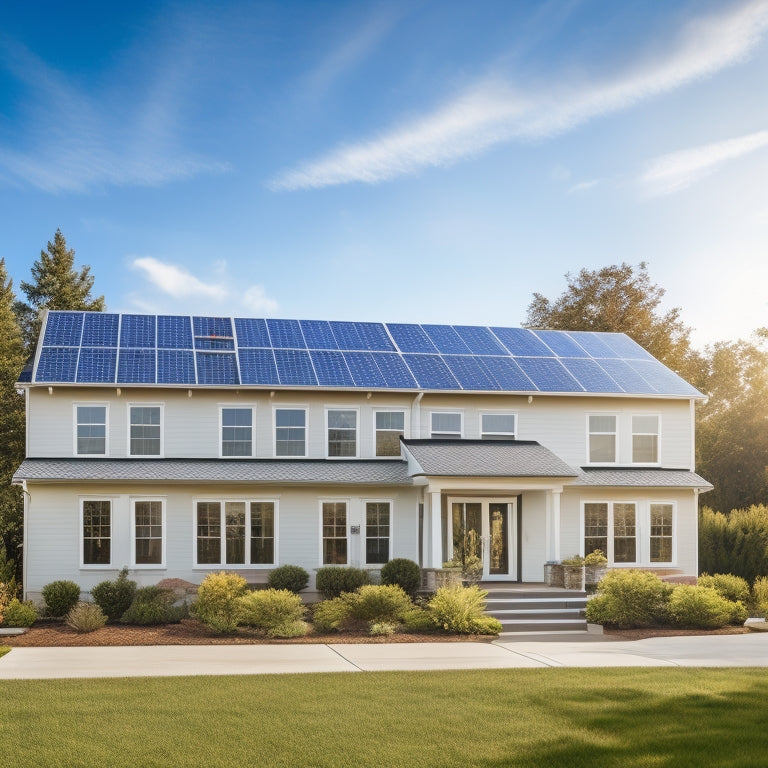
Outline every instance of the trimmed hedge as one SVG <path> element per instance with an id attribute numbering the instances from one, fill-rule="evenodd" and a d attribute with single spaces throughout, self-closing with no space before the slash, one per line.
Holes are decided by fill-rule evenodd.
<path id="1" fill-rule="evenodd" d="M 45 603 L 46 611 L 46 615 L 54 617 L 65 617 L 69 612 L 79 601 L 81 591 L 80 586 L 72 581 L 66 580 L 60 580 L 49 583 L 42 588 L 42 595 Z"/>
<path id="2" fill-rule="evenodd" d="M 216 632 L 223 634 L 235 633 L 238 625 L 240 610 L 238 599 L 247 592 L 247 584 L 245 578 L 233 573 L 219 572 L 208 574 L 203 580 L 198 590 L 198 597 L 191 610 L 193 615 Z"/>
<path id="3" fill-rule="evenodd" d="M 279 590 L 269 589 L 250 592 L 238 598 L 239 623 L 267 631 L 267 635 L 271 637 L 291 637 L 305 635 L 308 630 L 308 625 L 303 621 L 306 609 L 299 595 L 291 591 L 284 589 Z"/>
<path id="4" fill-rule="evenodd" d="M 327 566 L 318 569 L 316 577 L 316 588 L 327 599 L 337 598 L 342 592 L 353 592 L 360 587 L 370 583 L 370 575 L 368 570 L 351 567 Z"/>
<path id="5" fill-rule="evenodd" d="M 598 584 L 598 595 L 587 602 L 586 617 L 589 622 L 614 626 L 623 629 L 656 626 L 666 623 L 667 619 L 666 605 L 673 587 L 663 582 L 654 574 L 633 569 L 627 570 L 622 569 L 608 572 Z"/>
<path id="6" fill-rule="evenodd" d="M 421 584 L 421 570 L 418 564 L 411 560 L 403 558 L 396 558 L 389 561 L 382 567 L 381 574 L 381 580 L 383 585 L 396 585 L 402 588 L 405 593 L 412 597 L 415 595 Z"/>
<path id="7" fill-rule="evenodd" d="M 738 576 L 720 573 L 712 575 L 704 573 L 697 580 L 698 586 L 714 588 L 720 595 L 728 600 L 735 602 L 739 601 L 745 604 L 750 600 L 750 587 L 746 580 Z"/>
<path id="8" fill-rule="evenodd" d="M 678 585 L 670 595 L 668 607 L 671 622 L 677 626 L 695 628 L 712 629 L 722 627 L 730 623 L 742 623 L 747 619 L 746 610 L 741 603 L 735 603 L 726 599 L 714 588 L 700 586 Z"/>
<path id="9" fill-rule="evenodd" d="M 130 607 L 134 599 L 137 588 L 136 582 L 128 579 L 128 571 L 124 567 L 114 581 L 102 581 L 90 591 L 94 601 L 100 607 L 106 616 L 109 623 L 117 622 Z"/>
<path id="10" fill-rule="evenodd" d="M 299 566 L 291 565 L 283 565 L 273 570 L 270 574 L 267 582 L 269 587 L 278 590 L 288 590 L 297 594 L 308 586 L 309 580 L 309 575 L 307 571 Z"/>

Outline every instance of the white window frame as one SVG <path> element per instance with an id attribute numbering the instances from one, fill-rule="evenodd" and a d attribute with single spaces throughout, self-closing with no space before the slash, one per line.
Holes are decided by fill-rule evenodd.
<path id="1" fill-rule="evenodd" d="M 661 414 L 657 413 L 650 413 L 646 414 L 640 413 L 633 413 L 630 418 L 631 442 L 630 446 L 632 462 L 633 465 L 648 466 L 659 466 L 661 462 L 661 441 L 662 421 Z M 645 436 L 654 434 L 646 432 L 635 432 L 634 427 L 634 417 L 654 417 L 657 419 L 656 444 L 656 450 L 657 454 L 656 461 L 652 462 L 643 462 L 635 461 L 634 456 L 634 435 Z"/>
<path id="2" fill-rule="evenodd" d="M 130 458 L 162 458 L 164 455 L 164 439 L 165 435 L 164 422 L 164 403 L 152 402 L 131 402 L 127 404 L 127 456 Z M 157 454 L 133 454 L 131 451 L 131 428 L 132 424 L 131 417 L 131 412 L 132 408 L 159 408 L 160 412 L 160 452 Z"/>
<path id="3" fill-rule="evenodd" d="M 388 544 L 389 560 L 393 559 L 393 533 L 394 503 L 392 498 L 366 498 L 361 500 L 362 510 L 361 539 L 361 559 L 366 566 L 375 567 L 381 567 L 386 563 L 369 563 L 367 557 L 367 503 L 382 504 L 388 504 L 389 508 L 389 521 L 388 525 L 389 529 Z"/>
<path id="4" fill-rule="evenodd" d="M 677 506 L 676 502 L 665 500 L 655 500 L 649 500 L 647 505 L 646 522 L 648 534 L 647 537 L 647 560 L 650 565 L 656 567 L 670 567 L 676 565 L 678 559 L 677 550 L 677 529 L 678 521 Z M 656 505 L 670 506 L 672 510 L 671 561 L 651 561 L 651 506 Z"/>
<path id="5" fill-rule="evenodd" d="M 225 568 L 229 570 L 262 570 L 275 568 L 279 562 L 279 496 L 247 497 L 217 496 L 199 496 L 192 499 L 192 554 L 193 570 L 208 570 Z M 274 515 L 273 526 L 274 530 L 273 563 L 226 563 L 226 503 L 236 503 L 244 503 L 246 516 L 245 529 L 245 549 L 248 559 L 250 559 L 250 544 L 252 527 L 251 520 L 251 503 L 272 503 L 274 507 Z M 220 552 L 222 556 L 219 563 L 199 563 L 197 553 L 197 509 L 198 503 L 217 503 L 221 504 L 220 515 Z"/>
<path id="6" fill-rule="evenodd" d="M 74 425 L 73 444 L 73 455 L 86 457 L 109 456 L 109 403 L 102 401 L 94 401 L 92 402 L 84 401 L 73 402 L 73 421 Z M 80 424 L 78 417 L 78 407 L 105 407 L 105 420 L 104 424 L 105 428 L 105 449 L 103 453 L 78 453 L 78 428 Z"/>
<path id="7" fill-rule="evenodd" d="M 131 546 L 131 569 L 152 570 L 166 569 L 166 543 L 167 539 L 166 532 L 166 496 L 129 496 L 130 516 Z M 157 564 L 139 563 L 136 562 L 136 510 L 135 506 L 137 502 L 159 502 L 161 505 L 161 524 L 162 528 L 161 541 L 161 562 Z"/>
<path id="8" fill-rule="evenodd" d="M 518 412 L 496 410 L 498 411 L 484 410 L 479 412 L 479 431 L 480 439 L 485 439 L 484 435 L 492 435 L 504 436 L 503 439 L 518 440 Z M 484 431 L 483 426 L 483 416 L 509 416 L 513 417 L 514 423 L 514 430 L 512 433 L 506 432 L 500 432 Z"/>
<path id="9" fill-rule="evenodd" d="M 318 499 L 318 523 L 319 545 L 319 554 L 318 561 L 320 567 L 345 567 L 351 565 L 351 526 L 350 522 L 351 506 L 351 499 L 348 497 L 325 497 Z M 333 563 L 329 564 L 324 562 L 324 553 L 323 544 L 324 540 L 323 531 L 323 503 L 344 503 L 346 506 L 346 520 L 345 524 L 346 532 L 346 563 Z"/>
<path id="10" fill-rule="evenodd" d="M 612 412 L 591 412 L 586 415 L 586 464 L 594 466 L 604 466 L 619 464 L 620 447 L 619 430 L 619 415 Z M 612 461 L 591 461 L 591 439 L 592 435 L 610 435 L 611 433 L 614 437 L 614 456 Z M 593 432 L 590 427 L 590 418 L 593 417 L 612 417 L 614 420 L 614 432 Z"/>
<path id="11" fill-rule="evenodd" d="M 256 406 L 253 404 L 233 404 L 223 403 L 218 406 L 219 416 L 219 458 L 228 459 L 234 459 L 251 458 L 256 455 Z M 223 410 L 249 410 L 251 413 L 251 434 L 250 438 L 251 444 L 251 449 L 250 453 L 242 455 L 225 455 L 223 451 L 223 432 L 224 428 L 223 421 Z"/>
<path id="12" fill-rule="evenodd" d="M 309 408 L 305 405 L 281 404 L 274 404 L 272 408 L 272 453 L 275 458 L 290 460 L 295 459 L 307 458 L 309 450 Z M 279 410 L 303 411 L 305 416 L 304 437 L 304 453 L 301 455 L 277 455 L 277 434 L 276 413 Z"/>
<path id="13" fill-rule="evenodd" d="M 346 460 L 360 457 L 360 408 L 357 406 L 325 406 L 325 457 L 334 460 Z M 329 413 L 339 411 L 346 411 L 355 412 L 355 451 L 354 455 L 344 456 L 331 456 L 329 452 Z"/>
<path id="14" fill-rule="evenodd" d="M 100 495 L 89 495 L 78 497 L 79 516 L 79 547 L 80 553 L 79 562 L 79 566 L 81 570 L 113 570 L 114 555 L 115 527 L 115 508 L 116 498 L 112 496 Z M 84 558 L 85 543 L 84 528 L 84 506 L 86 501 L 92 501 L 109 502 L 110 506 L 110 562 L 103 564 L 85 563 Z"/>
<path id="15" fill-rule="evenodd" d="M 448 409 L 434 409 L 430 411 L 430 439 L 464 439 L 464 410 Z M 435 414 L 458 415 L 460 423 L 459 438 L 445 438 L 435 437 L 435 435 L 451 435 L 455 434 L 454 432 L 436 431 L 433 428 L 433 419 Z"/>
<path id="16" fill-rule="evenodd" d="M 377 428 L 377 413 L 403 413 L 403 438 L 407 439 L 409 434 L 409 418 L 408 409 L 397 407 L 378 407 L 373 410 L 373 416 L 372 421 L 373 425 L 372 456 L 378 459 L 400 459 L 400 454 L 394 455 L 385 455 L 379 456 L 377 453 L 377 435 L 379 431 Z M 381 430 L 383 432 L 394 432 L 394 430 Z"/>

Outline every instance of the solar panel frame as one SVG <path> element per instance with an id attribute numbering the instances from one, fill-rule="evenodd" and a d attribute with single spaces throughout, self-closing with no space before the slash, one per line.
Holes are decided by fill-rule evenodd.
<path id="1" fill-rule="evenodd" d="M 609 358 L 605 358 L 598 361 L 600 365 L 621 387 L 624 392 L 632 394 L 656 394 L 656 390 L 647 382 L 644 377 L 624 360 Z"/>

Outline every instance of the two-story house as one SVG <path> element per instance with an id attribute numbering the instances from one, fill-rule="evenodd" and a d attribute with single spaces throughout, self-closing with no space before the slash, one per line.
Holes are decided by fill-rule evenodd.
<path id="1" fill-rule="evenodd" d="M 711 486 L 694 472 L 694 403 L 702 395 L 623 334 L 540 331 L 515 328 L 366 323 L 68 312 L 49 312 L 46 317 L 32 368 L 21 376 L 27 399 L 27 456 L 14 477 L 25 489 L 24 591 L 34 599 L 51 580 L 72 579 L 86 591 L 126 566 L 141 585 L 175 577 L 199 583 L 208 572 L 227 568 L 259 582 L 279 563 L 307 568 L 346 564 L 377 569 L 390 558 L 405 557 L 433 569 L 452 557 L 458 532 L 474 531 L 486 579 L 541 583 L 545 563 L 600 548 L 614 567 L 638 567 L 690 574 L 697 573 L 697 495 Z"/>

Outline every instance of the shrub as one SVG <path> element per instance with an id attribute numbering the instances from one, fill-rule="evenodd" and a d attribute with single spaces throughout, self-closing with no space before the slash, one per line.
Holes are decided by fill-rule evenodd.
<path id="1" fill-rule="evenodd" d="M 598 596 L 589 600 L 586 607 L 586 617 L 589 622 L 627 628 L 654 626 L 667 623 L 666 607 L 669 595 L 673 587 L 663 582 L 654 574 L 636 570 L 612 570 L 598 584 Z"/>
<path id="2" fill-rule="evenodd" d="M 398 585 L 408 595 L 412 597 L 415 595 L 421 584 L 421 570 L 417 563 L 411 560 L 403 558 L 397 558 L 387 562 L 382 568 L 381 573 L 381 580 L 383 585 Z"/>
<path id="3" fill-rule="evenodd" d="M 498 635 L 503 629 L 501 622 L 497 618 L 490 616 L 484 615 L 473 619 L 471 633 L 483 635 Z"/>
<path id="4" fill-rule="evenodd" d="M 763 576 L 756 579 L 753 586 L 752 595 L 752 599 L 757 615 L 768 619 L 768 577 Z"/>
<path id="5" fill-rule="evenodd" d="M 414 606 L 403 615 L 402 620 L 403 630 L 412 633 L 433 633 L 437 631 L 438 626 L 432 614 L 428 611 L 417 606 Z"/>
<path id="6" fill-rule="evenodd" d="M 305 636 L 309 631 L 309 627 L 308 623 L 302 620 L 297 620 L 273 627 L 267 633 L 269 637 L 278 638 L 288 638 Z"/>
<path id="7" fill-rule="evenodd" d="M 284 565 L 273 570 L 270 574 L 268 580 L 268 587 L 279 590 L 288 590 L 292 592 L 297 593 L 306 588 L 309 582 L 309 575 L 306 570 L 298 566 L 292 565 Z"/>
<path id="8" fill-rule="evenodd" d="M 77 602 L 66 615 L 66 624 L 76 631 L 85 633 L 94 631 L 104 626 L 107 622 L 107 618 L 99 605 L 89 602 Z"/>
<path id="9" fill-rule="evenodd" d="M 304 631 L 299 634 L 306 634 L 306 625 L 302 620 L 307 611 L 299 595 L 286 589 L 271 589 L 250 592 L 238 598 L 239 623 L 265 630 L 269 636 L 298 636 L 294 634 L 284 634 L 285 630 L 297 632 L 299 623 L 304 625 Z"/>
<path id="10" fill-rule="evenodd" d="M 432 615 L 436 624 L 446 631 L 456 633 L 474 633 L 477 620 L 483 616 L 487 593 L 475 585 L 467 587 L 456 585 L 439 588 L 428 604 L 428 609 Z"/>
<path id="11" fill-rule="evenodd" d="M 413 603 L 406 593 L 398 585 L 364 585 L 353 593 L 345 593 L 339 597 L 349 606 L 349 614 L 351 618 L 361 621 L 372 621 L 399 622 L 405 613 L 411 609 Z"/>
<path id="12" fill-rule="evenodd" d="M 31 627 L 37 618 L 37 611 L 34 605 L 31 601 L 20 602 L 15 596 L 8 604 L 5 609 L 0 620 L 5 627 Z"/>
<path id="13" fill-rule="evenodd" d="M 369 636 L 390 636 L 395 634 L 398 626 L 396 623 L 386 622 L 371 622 L 369 626 Z"/>
<path id="14" fill-rule="evenodd" d="M 565 566 L 585 566 L 585 558 L 579 555 L 575 555 L 573 556 L 562 560 L 561 564 Z"/>
<path id="15" fill-rule="evenodd" d="M 7 583 L 0 582 L 0 623 L 2 623 L 4 619 L 4 613 L 12 597 L 12 592 Z"/>
<path id="16" fill-rule="evenodd" d="M 137 588 L 136 582 L 128 579 L 128 570 L 124 567 L 118 575 L 117 579 L 113 581 L 103 581 L 96 585 L 91 591 L 94 602 L 99 606 L 107 617 L 107 622 L 112 623 L 118 621 L 132 604 Z"/>
<path id="17" fill-rule="evenodd" d="M 80 586 L 73 582 L 67 580 L 53 581 L 42 588 L 42 595 L 45 603 L 46 611 L 46 615 L 57 617 L 65 617 L 76 603 L 77 604 L 80 598 Z"/>
<path id="18" fill-rule="evenodd" d="M 315 605 L 313 611 L 313 622 L 316 629 L 321 632 L 338 631 L 347 626 L 350 620 L 350 607 L 340 596 L 332 599 L 324 601 Z"/>
<path id="19" fill-rule="evenodd" d="M 357 588 L 370 583 L 370 577 L 367 570 L 350 567 L 329 566 L 318 569 L 316 577 L 316 588 L 327 599 L 337 598 L 342 592 L 354 592 Z"/>
<path id="20" fill-rule="evenodd" d="M 245 579 L 236 574 L 223 572 L 208 574 L 199 587 L 197 600 L 192 607 L 192 614 L 216 632 L 224 634 L 233 632 L 237 629 L 239 616 L 239 598 L 247 592 L 247 585 Z"/>
<path id="21" fill-rule="evenodd" d="M 674 590 L 669 599 L 669 614 L 673 623 L 679 626 L 697 628 L 716 628 L 724 626 L 731 622 L 739 608 L 746 619 L 746 612 L 741 603 L 734 603 L 728 600 L 718 593 L 714 588 L 688 585 L 679 585 Z"/>
<path id="22" fill-rule="evenodd" d="M 176 596 L 173 590 L 155 586 L 150 586 L 137 589 L 132 603 L 120 618 L 120 622 L 125 624 L 146 625 L 153 625 L 171 623 L 179 623 L 188 613 L 186 605 L 178 607 L 173 606 Z"/>
<path id="23" fill-rule="evenodd" d="M 597 549 L 584 557 L 584 565 L 589 567 L 594 566 L 606 565 L 608 562 L 607 558 L 601 550 Z"/>
<path id="24" fill-rule="evenodd" d="M 713 574 L 715 575 L 702 574 L 698 579 L 698 586 L 714 588 L 721 596 L 733 602 L 739 601 L 745 604 L 749 601 L 750 595 L 750 590 L 749 585 L 745 579 L 731 574 Z"/>

